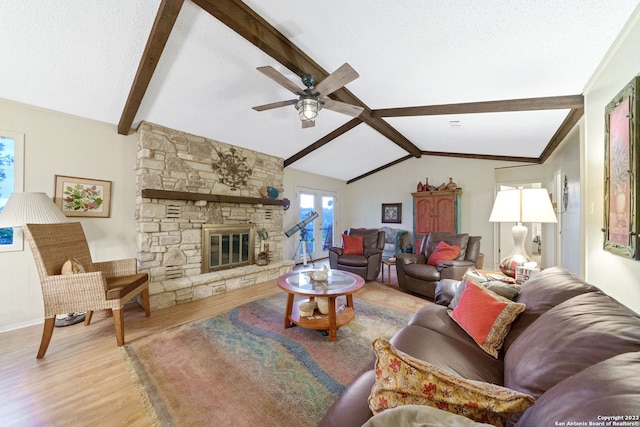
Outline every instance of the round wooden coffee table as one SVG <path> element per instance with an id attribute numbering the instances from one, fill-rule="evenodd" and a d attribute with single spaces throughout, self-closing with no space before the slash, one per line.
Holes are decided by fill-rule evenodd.
<path id="1" fill-rule="evenodd" d="M 345 271 L 329 270 L 327 281 L 313 281 L 305 271 L 290 272 L 280 276 L 277 280 L 278 286 L 288 293 L 288 297 L 283 327 L 288 328 L 294 324 L 305 328 L 317 330 L 327 330 L 329 337 L 329 341 L 336 341 L 338 328 L 350 322 L 354 317 L 354 308 L 352 294 L 363 287 L 365 281 L 359 276 Z M 299 305 L 307 301 L 307 299 L 294 301 L 296 294 L 313 300 L 317 297 L 328 297 L 328 314 L 324 315 L 319 313 L 316 309 L 312 316 L 304 317 L 300 315 Z M 346 306 L 336 309 L 336 299 L 340 296 L 346 296 Z"/>

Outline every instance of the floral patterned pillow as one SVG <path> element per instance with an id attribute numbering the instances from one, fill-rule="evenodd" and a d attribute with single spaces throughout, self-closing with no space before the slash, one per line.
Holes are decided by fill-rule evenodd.
<path id="1" fill-rule="evenodd" d="M 523 411 L 534 403 L 534 397 L 503 387 L 478 381 L 468 380 L 445 371 L 428 363 L 415 358 L 394 348 L 387 340 L 378 337 L 373 343 L 373 348 L 377 358 L 375 369 L 376 380 L 368 400 L 370 408 L 375 415 L 387 409 L 405 405 L 426 405 L 464 416 L 475 421 L 500 426 L 514 414 Z"/>

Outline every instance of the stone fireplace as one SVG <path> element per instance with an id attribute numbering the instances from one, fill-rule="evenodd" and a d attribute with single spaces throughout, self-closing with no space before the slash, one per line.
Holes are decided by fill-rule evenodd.
<path id="1" fill-rule="evenodd" d="M 187 302 L 274 279 L 292 269 L 294 261 L 283 259 L 283 207 L 281 201 L 264 196 L 264 188 L 283 189 L 283 159 L 144 122 L 138 127 L 138 144 L 136 168 L 137 184 L 137 204 L 136 217 L 138 236 L 137 242 L 140 270 L 149 273 L 152 310 Z M 221 168 L 217 166 L 225 154 L 240 159 L 248 173 L 242 176 L 221 176 Z M 217 245 L 212 250 L 210 233 L 206 246 L 202 237 L 208 229 L 231 231 L 225 238 L 218 232 Z M 253 263 L 257 254 L 264 246 L 269 248 L 269 264 L 262 266 Z M 203 259 L 216 260 L 214 268 L 203 268 Z M 234 241 L 238 243 L 238 253 L 233 255 Z M 240 229 L 253 231 L 243 237 Z M 260 237 L 255 236 L 257 228 L 261 230 Z"/>

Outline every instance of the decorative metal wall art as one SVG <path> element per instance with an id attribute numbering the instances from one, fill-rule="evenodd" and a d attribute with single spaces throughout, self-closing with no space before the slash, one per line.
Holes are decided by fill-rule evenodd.
<path id="1" fill-rule="evenodd" d="M 604 250 L 627 258 L 640 259 L 637 242 L 639 223 L 638 203 L 639 191 L 638 181 L 640 125 L 637 116 L 640 111 L 638 95 L 640 91 L 640 77 L 636 77 L 605 107 L 605 177 L 604 194 L 605 198 L 604 221 Z"/>
<path id="2" fill-rule="evenodd" d="M 226 152 L 219 151 L 216 147 L 216 151 L 218 155 L 218 160 L 212 163 L 213 169 L 218 175 L 220 183 L 230 186 L 232 190 L 236 190 L 242 186 L 247 186 L 248 178 L 252 175 L 252 171 L 247 161 L 247 157 L 243 156 L 234 148 L 231 148 Z"/>

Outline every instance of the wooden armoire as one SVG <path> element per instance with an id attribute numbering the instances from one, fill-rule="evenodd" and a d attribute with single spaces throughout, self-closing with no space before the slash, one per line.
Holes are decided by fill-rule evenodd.
<path id="1" fill-rule="evenodd" d="M 426 191 L 412 193 L 413 199 L 413 219 L 414 217 L 413 231 L 415 242 L 414 251 L 417 252 L 420 248 L 421 241 L 429 232 L 434 231 L 452 233 L 460 233 L 460 222 L 461 214 L 460 197 L 463 191 L 459 188 L 454 190 Z"/>

